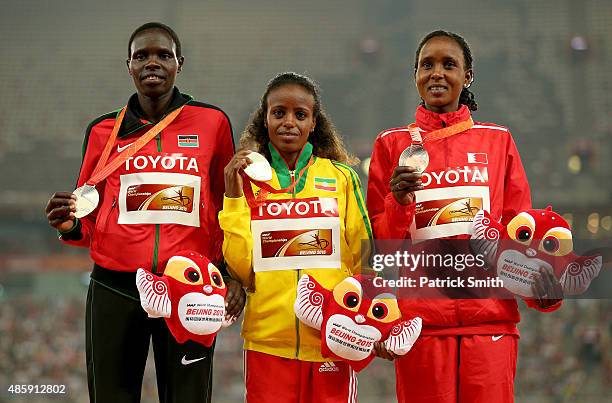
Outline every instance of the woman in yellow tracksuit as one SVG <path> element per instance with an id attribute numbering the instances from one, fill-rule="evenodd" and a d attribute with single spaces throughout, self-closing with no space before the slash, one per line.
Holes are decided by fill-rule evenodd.
<path id="1" fill-rule="evenodd" d="M 312 275 L 322 286 L 330 289 L 345 278 L 360 272 L 362 261 L 366 262 L 371 236 L 371 230 L 358 175 L 346 164 L 356 162 L 346 151 L 338 134 L 322 109 L 317 86 L 307 77 L 293 73 L 282 73 L 269 82 L 258 109 L 254 114 L 241 139 L 241 145 L 266 156 L 273 169 L 273 179 L 267 183 L 277 189 L 290 188 L 287 193 L 261 195 L 264 191 L 251 184 L 253 190 L 262 203 L 251 208 L 243 192 L 241 171 L 252 162 L 247 156 L 251 150 L 240 150 L 225 168 L 226 193 L 219 221 L 224 234 L 223 253 L 231 274 L 247 288 L 247 303 L 242 329 L 244 339 L 246 398 L 247 402 L 344 402 L 356 400 L 356 377 L 345 362 L 330 362 L 321 356 L 320 332 L 303 324 L 296 317 L 293 309 L 299 279 L 304 274 Z"/>

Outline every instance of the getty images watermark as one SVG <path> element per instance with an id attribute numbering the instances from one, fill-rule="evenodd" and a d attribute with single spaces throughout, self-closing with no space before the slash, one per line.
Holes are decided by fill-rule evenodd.
<path id="1" fill-rule="evenodd" d="M 597 298 L 612 298 L 611 286 L 612 282 L 611 274 L 607 267 L 610 261 L 610 250 L 609 241 L 595 242 L 591 240 L 584 242 L 574 240 L 574 251 L 579 244 L 583 254 L 561 253 L 566 245 L 561 245 L 554 251 L 550 248 L 523 248 L 515 242 L 498 241 L 493 247 L 475 248 L 473 242 L 465 240 L 429 240 L 425 241 L 395 240 L 376 241 L 373 253 L 369 256 L 367 268 L 378 273 L 373 283 L 374 287 L 390 289 L 400 298 L 511 298 L 515 296 L 532 297 L 532 287 L 544 270 L 553 273 L 563 289 L 564 297 Z M 540 245 L 550 246 L 543 240 Z"/>
<path id="2" fill-rule="evenodd" d="M 428 269 L 452 269 L 458 272 L 462 272 L 466 269 L 474 269 L 484 270 L 487 266 L 485 254 L 474 254 L 428 253 L 424 251 L 413 253 L 403 250 L 388 254 L 373 254 L 372 259 L 372 267 L 376 272 L 392 269 L 414 273 L 419 269 L 424 271 Z M 475 276 L 447 276 L 443 278 L 426 275 L 415 276 L 402 276 L 396 279 L 387 279 L 383 277 L 376 277 L 372 283 L 377 287 L 402 288 L 494 288 L 504 288 L 504 281 L 498 277 L 479 278 Z"/>

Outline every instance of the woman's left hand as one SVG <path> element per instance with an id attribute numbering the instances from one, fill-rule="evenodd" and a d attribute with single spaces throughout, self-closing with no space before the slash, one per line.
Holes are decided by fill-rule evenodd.
<path id="1" fill-rule="evenodd" d="M 226 320 L 232 317 L 238 317 L 242 311 L 244 307 L 246 299 L 246 295 L 240 282 L 231 278 L 226 278 L 225 280 L 227 291 L 225 299 L 226 309 Z"/>
<path id="2" fill-rule="evenodd" d="M 534 297 L 542 308 L 547 308 L 557 303 L 558 301 L 563 299 L 563 290 L 551 267 L 540 267 L 540 275 L 535 279 L 535 283 L 532 286 L 532 290 Z"/>

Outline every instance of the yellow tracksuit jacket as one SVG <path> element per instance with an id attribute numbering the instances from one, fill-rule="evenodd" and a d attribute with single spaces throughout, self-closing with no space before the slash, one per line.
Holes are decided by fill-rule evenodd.
<path id="1" fill-rule="evenodd" d="M 372 234 L 359 177 L 350 167 L 328 159 L 314 157 L 314 162 L 307 170 L 291 193 L 269 195 L 262 208 L 250 209 L 245 198 L 224 198 L 223 210 L 219 214 L 219 223 L 224 232 L 223 253 L 231 275 L 247 287 L 247 300 L 242 328 L 245 349 L 293 359 L 322 362 L 320 332 L 303 324 L 296 318 L 293 308 L 296 297 L 298 279 L 304 274 L 312 275 L 323 287 L 330 289 L 345 278 L 361 271 L 362 260 L 367 264 Z M 312 145 L 307 143 L 298 159 L 295 172 L 289 171 L 285 162 L 271 145 L 273 177 L 269 183 L 277 189 L 288 187 L 307 164 L 312 154 Z M 337 215 L 331 219 L 315 217 L 302 218 L 297 214 L 308 210 L 321 212 L 330 202 Z M 333 250 L 337 260 L 329 264 L 335 268 L 324 267 L 333 256 L 328 255 Z M 293 236 L 293 247 L 275 248 L 290 243 Z M 331 231 L 324 229 L 328 223 L 335 223 Z M 315 256 L 325 249 L 328 256 Z M 296 257 L 296 254 L 307 254 L 307 257 Z M 289 218 L 280 221 L 275 218 Z"/>

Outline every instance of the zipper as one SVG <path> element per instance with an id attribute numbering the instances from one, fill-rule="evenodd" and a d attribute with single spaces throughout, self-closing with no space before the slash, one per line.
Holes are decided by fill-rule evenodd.
<path id="1" fill-rule="evenodd" d="M 292 186 L 295 181 L 295 170 L 289 170 L 290 175 L 291 179 L 291 184 Z M 296 195 L 296 188 L 295 186 L 292 190 L 292 196 L 295 197 Z"/>
<path id="2" fill-rule="evenodd" d="M 299 320 L 296 315 L 295 321 L 296 323 L 296 350 L 295 359 L 299 358 L 300 344 L 300 343 Z M 295 170 L 289 170 L 289 172 L 291 179 L 291 185 L 293 185 L 295 181 Z M 300 269 L 298 269 L 297 272 L 297 276 L 296 285 L 298 284 L 301 276 L 300 275 Z M 295 185 L 292 191 L 292 198 L 296 198 L 296 190 Z M 296 294 L 297 292 L 297 286 L 296 288 Z"/>
<path id="3" fill-rule="evenodd" d="M 160 224 L 155 224 L 155 232 L 154 245 L 152 262 L 151 269 L 152 273 L 157 274 L 159 248 L 160 228 Z M 157 134 L 156 139 L 157 151 L 160 152 L 162 151 L 161 132 Z"/>
<path id="4" fill-rule="evenodd" d="M 299 358 L 300 346 L 300 339 L 299 324 L 299 320 L 296 315 L 295 319 L 296 327 L 296 351 L 295 358 L 297 359 Z M 299 283 L 300 275 L 300 269 L 298 269 L 297 272 L 297 283 L 295 284 Z M 297 297 L 297 286 L 296 288 L 296 299 Z"/>
<path id="5" fill-rule="evenodd" d="M 107 231 L 108 223 L 109 218 L 113 211 L 116 205 L 116 203 L 117 199 L 115 195 L 113 198 L 113 203 L 112 201 L 111 207 L 109 211 L 105 216 L 104 220 L 101 226 L 102 232 L 106 232 Z"/>

